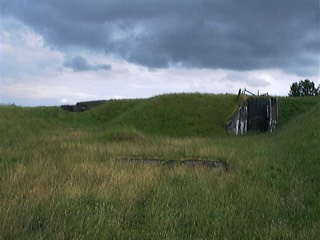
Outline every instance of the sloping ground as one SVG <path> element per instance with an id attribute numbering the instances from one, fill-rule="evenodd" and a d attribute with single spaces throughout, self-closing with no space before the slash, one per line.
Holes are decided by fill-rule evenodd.
<path id="1" fill-rule="evenodd" d="M 79 120 L 79 116 L 73 115 L 65 111 L 58 107 L 38 107 L 32 108 L 26 107 L 22 107 L 7 105 L 0 106 L 0 135 L 4 137 L 8 135 L 9 136 L 18 138 L 24 135 L 41 133 L 50 129 L 62 128 L 78 125 Z"/>
<path id="2" fill-rule="evenodd" d="M 305 177 L 316 177 L 310 173 L 314 172 L 320 172 L 320 106 L 320 98 L 316 101 L 312 102 L 315 103 L 303 109 L 306 110 L 298 116 L 298 112 L 293 115 L 291 111 L 291 118 L 288 117 L 286 121 L 273 136 L 275 142 L 277 143 L 276 152 L 278 153 L 275 159 L 277 159 L 281 165 L 285 165 L 285 168 L 290 168 L 295 170 L 295 174 L 301 175 Z M 315 187 L 320 181 L 319 174 L 316 175 L 318 180 L 314 181 Z M 285 108 L 288 107 L 287 103 L 283 103 Z M 299 106 L 295 100 L 295 106 Z M 302 111 L 302 109 L 298 107 L 298 111 Z M 301 101 L 304 105 L 307 102 Z"/>
<path id="3" fill-rule="evenodd" d="M 279 126 L 283 126 L 284 125 L 291 120 L 299 116 L 310 109 L 311 108 L 316 105 L 320 103 L 320 97 L 281 97 L 279 100 Z"/>
<path id="4" fill-rule="evenodd" d="M 136 101 L 126 105 L 122 105 L 122 109 L 117 108 L 115 103 L 110 103 L 100 107 L 93 112 L 88 111 L 88 117 L 100 116 L 98 121 L 105 120 L 106 128 L 111 129 L 124 127 L 134 129 L 149 134 L 178 137 L 205 136 L 203 137 L 223 136 L 227 133 L 224 127 L 225 122 L 233 113 L 237 106 L 235 95 L 222 95 L 200 94 L 171 94 L 158 96 L 145 100 Z M 118 109 L 115 115 L 115 109 Z"/>
<path id="5" fill-rule="evenodd" d="M 261 171 L 260 176 L 260 181 L 269 186 L 270 191 L 276 192 L 278 196 L 281 196 L 284 205 L 279 212 L 279 216 L 287 216 L 287 221 L 291 223 L 292 228 L 298 233 L 299 230 L 304 228 L 305 233 L 302 232 L 300 236 L 295 235 L 294 239 L 302 239 L 307 236 L 308 239 L 317 239 L 319 235 L 320 224 L 319 220 L 320 212 L 320 184 L 320 146 L 320 103 L 318 98 L 318 103 L 309 105 L 305 99 L 301 99 L 299 104 L 299 100 L 295 99 L 290 103 L 288 100 L 282 103 L 285 110 L 289 107 L 287 104 L 294 104 L 301 112 L 304 105 L 304 113 L 299 113 L 292 114 L 290 119 L 283 124 L 269 139 L 274 143 L 268 158 L 268 162 Z M 315 98 L 309 101 L 314 103 Z"/>
<path id="6" fill-rule="evenodd" d="M 224 126 L 237 108 L 237 100 L 235 95 L 223 95 L 201 94 L 170 94 L 157 96 L 149 99 L 142 99 L 120 100 L 111 101 L 85 113 L 82 121 L 86 122 L 90 125 L 100 126 L 100 131 L 109 130 L 107 131 L 117 130 L 124 128 L 130 131 L 130 129 L 134 132 L 138 131 L 145 134 L 178 137 L 191 137 L 195 136 L 204 137 L 220 137 L 229 135 Z M 319 102 L 319 98 L 313 97 L 295 98 L 281 97 L 280 104 L 278 126 L 281 127 L 294 118 L 300 115 L 312 107 Z"/>
<path id="7" fill-rule="evenodd" d="M 122 115 L 126 114 L 142 104 L 149 100 L 147 99 L 125 99 L 121 100 L 111 100 L 101 105 L 83 113 L 78 114 L 82 116 L 82 121 L 88 125 L 93 125 L 100 124 L 105 126 L 105 125 Z"/>

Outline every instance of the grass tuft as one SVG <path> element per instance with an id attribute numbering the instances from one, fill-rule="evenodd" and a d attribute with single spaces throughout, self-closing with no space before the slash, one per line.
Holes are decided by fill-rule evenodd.
<path id="1" fill-rule="evenodd" d="M 121 127 L 123 128 L 117 127 L 119 128 L 108 129 L 105 131 L 101 138 L 101 140 L 108 141 L 126 141 L 133 142 L 137 141 L 141 141 L 145 139 L 145 136 L 140 132 L 133 128 Z"/>

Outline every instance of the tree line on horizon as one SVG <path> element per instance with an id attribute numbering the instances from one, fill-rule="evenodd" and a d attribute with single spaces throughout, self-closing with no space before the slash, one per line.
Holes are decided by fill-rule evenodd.
<path id="1" fill-rule="evenodd" d="M 288 96 L 293 97 L 315 96 L 320 96 L 320 83 L 318 87 L 316 87 L 314 82 L 313 82 L 308 79 L 304 79 L 306 80 L 301 80 L 298 82 L 294 82 L 290 87 L 290 91 L 288 95 Z"/>

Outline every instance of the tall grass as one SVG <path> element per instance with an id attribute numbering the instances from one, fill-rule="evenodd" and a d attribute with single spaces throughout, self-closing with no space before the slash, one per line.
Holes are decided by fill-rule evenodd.
<path id="1" fill-rule="evenodd" d="M 166 100 L 157 98 L 140 102 L 121 102 L 122 110 L 110 116 L 99 116 L 98 111 L 77 114 L 61 111 L 57 108 L 39 108 L 31 109 L 0 106 L 0 238 L 7 239 L 227 239 L 317 239 L 320 234 L 319 155 L 320 130 L 319 119 L 319 103 L 303 105 L 299 114 L 289 113 L 276 132 L 235 137 L 218 132 L 212 138 L 202 134 L 190 137 L 184 125 L 176 129 L 171 126 L 169 136 L 165 136 L 166 130 L 158 134 L 135 122 L 127 124 L 137 112 L 148 112 L 146 107 L 149 103 L 154 109 L 156 101 L 167 102 L 167 109 L 179 109 L 183 103 L 171 106 L 170 96 L 165 96 Z M 191 159 L 211 159 L 227 161 L 230 167 L 228 173 L 213 169 L 178 166 L 172 168 L 120 161 L 124 158 Z M 287 111 L 291 99 L 285 99 L 280 111 Z M 111 105 L 98 107 L 107 115 Z M 204 96 L 191 96 L 199 100 Z M 143 125 L 153 125 L 147 121 Z M 189 118 L 186 112 L 183 117 Z"/>

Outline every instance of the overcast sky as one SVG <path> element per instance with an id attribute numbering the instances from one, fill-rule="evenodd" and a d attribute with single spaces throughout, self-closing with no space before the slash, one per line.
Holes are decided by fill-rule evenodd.
<path id="1" fill-rule="evenodd" d="M 240 88 L 246 88 L 253 92 L 267 92 L 272 95 L 287 95 L 291 83 L 308 78 L 318 85 L 320 81 L 320 0 L 127 0 L 0 0 L 0 55 L 0 103 L 13 103 L 24 106 L 72 104 L 79 101 L 118 98 L 144 98 L 165 93 L 182 92 L 237 93 Z"/>

